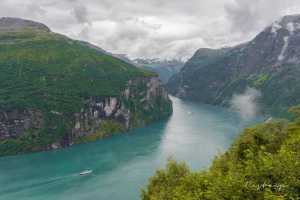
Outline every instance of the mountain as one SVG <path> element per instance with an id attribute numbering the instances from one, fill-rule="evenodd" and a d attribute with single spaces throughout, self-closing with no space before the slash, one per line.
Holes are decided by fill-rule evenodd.
<path id="1" fill-rule="evenodd" d="M 157 74 L 158 74 L 160 81 L 164 84 L 166 84 L 171 77 L 176 74 L 180 72 L 184 65 L 184 62 L 176 59 L 168 60 L 155 59 L 139 58 L 131 60 L 126 54 L 115 54 L 107 52 L 101 49 L 99 49 L 99 50 L 108 55 L 110 55 L 124 61 L 125 62 L 135 66 L 142 69 L 153 72 Z M 92 44 L 86 43 L 90 45 Z"/>
<path id="2" fill-rule="evenodd" d="M 144 59 L 138 58 L 140 59 L 136 59 L 133 61 L 137 66 L 156 73 L 160 76 L 159 77 L 164 84 L 168 82 L 168 81 L 172 76 L 176 74 L 181 70 L 184 65 L 184 62 L 180 60 L 172 59 L 174 60 L 170 60 L 150 59 Z"/>
<path id="3" fill-rule="evenodd" d="M 45 25 L 32 21 L 14 18 L 0 18 L 0 155 L 4 155 L 53 149 L 69 146 L 75 143 L 91 141 L 111 135 L 116 132 L 124 131 L 136 127 L 164 118 L 170 115 L 172 111 L 172 105 L 167 93 L 162 86 L 156 74 L 138 68 L 108 54 L 102 49 L 88 43 L 74 40 L 62 35 L 54 33 Z"/>
<path id="4" fill-rule="evenodd" d="M 234 94 L 243 93 L 248 87 L 258 89 L 262 95 L 259 101 L 265 112 L 274 113 L 278 113 L 283 112 L 289 107 L 300 103 L 300 15 L 291 15 L 282 18 L 266 28 L 251 41 L 234 47 L 221 49 L 200 49 L 195 54 L 185 65 L 181 72 L 171 78 L 167 85 L 168 90 L 174 95 L 182 98 L 195 100 L 207 103 L 228 106 Z"/>

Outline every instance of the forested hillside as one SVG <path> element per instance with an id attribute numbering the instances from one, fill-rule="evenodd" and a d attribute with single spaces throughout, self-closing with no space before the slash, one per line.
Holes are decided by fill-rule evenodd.
<path id="1" fill-rule="evenodd" d="M 85 42 L 73 40 L 62 35 L 51 32 L 49 28 L 42 24 L 32 21 L 14 18 L 0 18 L 0 155 L 60 148 L 84 141 L 90 141 L 110 135 L 114 132 L 124 131 L 136 126 L 140 126 L 170 115 L 172 111 L 171 102 L 166 92 L 161 86 L 156 74 L 138 68 L 114 57 L 106 54 L 98 48 Z"/>

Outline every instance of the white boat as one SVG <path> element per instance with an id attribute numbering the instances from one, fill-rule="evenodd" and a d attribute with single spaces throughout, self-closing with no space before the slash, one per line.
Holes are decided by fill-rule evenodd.
<path id="1" fill-rule="evenodd" d="M 94 171 L 90 170 L 85 170 L 79 173 L 81 174 L 78 175 L 82 175 L 81 176 L 90 174 Z"/>

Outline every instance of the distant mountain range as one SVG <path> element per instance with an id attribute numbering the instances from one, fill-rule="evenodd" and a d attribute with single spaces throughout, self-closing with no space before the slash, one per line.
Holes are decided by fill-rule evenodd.
<path id="1" fill-rule="evenodd" d="M 183 67 L 185 63 L 184 61 L 177 59 L 161 59 L 157 58 L 153 59 L 143 58 L 131 59 L 125 54 L 116 54 L 108 52 L 98 47 L 86 42 L 82 42 L 82 43 L 87 45 L 92 48 L 96 49 L 101 52 L 112 56 L 122 60 L 126 62 L 139 68 L 141 68 L 155 73 L 158 74 L 159 78 L 163 84 L 166 84 L 172 76 L 180 72 L 180 71 Z"/>
<path id="2" fill-rule="evenodd" d="M 289 107 L 300 103 L 300 15 L 292 15 L 284 17 L 267 27 L 251 41 L 234 47 L 221 49 L 199 49 L 179 73 L 173 76 L 168 83 L 167 87 L 170 93 L 179 97 L 203 102 L 211 104 L 224 105 L 229 105 L 231 99 L 234 94 L 243 92 L 248 87 L 257 88 L 262 94 L 260 102 L 266 112 L 281 112 Z"/>
<path id="3" fill-rule="evenodd" d="M 180 72 L 184 65 L 184 62 L 180 60 L 175 59 L 171 60 L 151 59 L 136 59 L 132 62 L 137 66 L 156 73 L 160 76 L 159 77 L 163 84 L 166 84 L 171 77 L 176 74 Z"/>

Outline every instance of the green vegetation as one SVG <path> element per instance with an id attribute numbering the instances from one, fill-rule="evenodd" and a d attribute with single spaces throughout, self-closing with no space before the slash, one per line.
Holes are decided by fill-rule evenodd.
<path id="1" fill-rule="evenodd" d="M 35 151 L 39 151 L 45 148 L 44 144 L 49 144 L 49 138 L 40 136 L 39 133 L 32 131 L 28 131 L 26 134 L 18 138 L 14 139 L 8 139 L 0 141 L 0 156 L 11 155 L 17 154 L 21 152 L 23 153 Z M 46 133 L 45 136 L 47 136 Z"/>
<path id="2" fill-rule="evenodd" d="M 0 32 L 0 111 L 4 113 L 17 110 L 36 110 L 40 112 L 41 128 L 35 128 L 31 130 L 27 130 L 24 134 L 20 133 L 14 138 L 4 139 L 0 140 L 0 156 L 49 149 L 52 143 L 71 143 L 75 136 L 71 136 L 71 130 L 74 126 L 74 114 L 79 112 L 86 107 L 87 99 L 95 97 L 113 97 L 122 98 L 122 93 L 127 86 L 128 81 L 140 78 L 142 79 L 155 76 L 157 75 L 148 71 L 137 68 L 123 61 L 111 56 L 96 48 L 91 47 L 83 42 L 70 39 L 62 35 L 37 29 L 25 29 L 11 32 Z M 122 125 L 111 121 L 105 121 L 101 126 L 101 130 L 97 130 L 94 134 L 77 140 L 82 142 L 93 141 L 113 133 L 125 130 Z M 133 115 L 138 116 L 140 121 L 146 116 L 134 113 L 137 109 L 132 112 Z M 139 100 L 130 100 L 129 104 L 133 107 L 135 103 L 139 103 Z M 155 113 L 155 118 L 160 113 Z M 142 89 L 146 89 L 146 86 L 142 86 Z M 148 121 L 148 117 L 144 120 Z"/>
<path id="3" fill-rule="evenodd" d="M 123 124 L 110 120 L 106 120 L 101 124 L 101 128 L 95 130 L 95 133 L 80 137 L 75 140 L 75 143 L 83 143 L 92 142 L 96 141 L 105 137 L 107 137 L 117 133 L 126 131 L 126 126 L 125 128 Z"/>
<path id="4" fill-rule="evenodd" d="M 119 96 L 121 90 L 125 88 L 128 80 L 137 77 L 153 75 L 152 73 L 140 70 L 122 61 L 81 44 L 79 41 L 72 40 L 60 35 L 52 33 L 40 31 L 26 31 L 22 32 L 5 32 L 0 34 L 0 105 L 0 109 L 21 108 L 35 108 L 51 110 L 55 110 L 59 112 L 74 112 L 81 108 L 84 102 L 85 98 L 93 96 Z"/>
<path id="5" fill-rule="evenodd" d="M 151 178 L 147 189 L 142 191 L 142 200 L 197 200 L 201 199 L 206 200 L 238 199 L 261 200 L 266 199 L 273 200 L 288 199 L 293 200 L 300 199 L 300 119 L 293 122 L 288 122 L 283 120 L 267 122 L 252 128 L 247 128 L 227 152 L 216 158 L 209 170 L 194 172 L 189 169 L 184 163 L 177 163 L 173 160 L 169 161 L 166 170 L 158 170 L 155 175 Z M 299 115 L 300 111 L 300 107 L 295 107 L 290 110 Z"/>
<path id="6" fill-rule="evenodd" d="M 253 80 L 252 84 L 255 88 L 259 88 L 263 86 L 269 78 L 268 74 L 263 73 L 261 74 Z"/>

